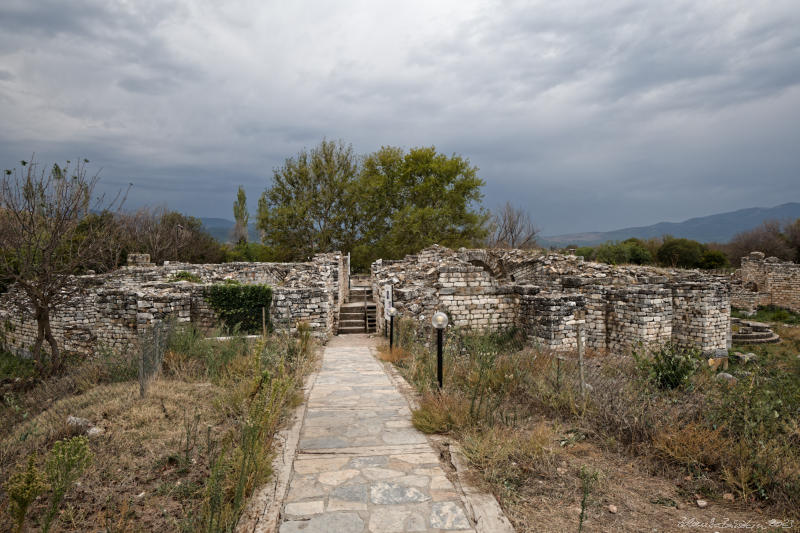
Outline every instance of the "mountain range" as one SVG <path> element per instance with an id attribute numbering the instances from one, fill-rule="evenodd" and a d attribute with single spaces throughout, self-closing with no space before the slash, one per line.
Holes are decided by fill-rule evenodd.
<path id="1" fill-rule="evenodd" d="M 678 238 L 686 238 L 705 243 L 712 242 L 724 243 L 730 241 L 736 234 L 753 229 L 768 220 L 777 220 L 781 222 L 800 218 L 800 203 L 792 202 L 769 208 L 756 207 L 693 218 L 680 222 L 662 222 L 647 226 L 631 227 L 603 232 L 589 232 L 537 237 L 537 242 L 542 246 L 548 247 L 552 246 L 561 247 L 573 244 L 581 246 L 598 244 L 609 241 L 621 241 L 632 237 L 646 239 L 668 235 Z"/>

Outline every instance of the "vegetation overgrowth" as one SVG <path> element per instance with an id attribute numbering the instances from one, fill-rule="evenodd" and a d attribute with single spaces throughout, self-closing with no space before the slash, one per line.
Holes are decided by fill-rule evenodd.
<path id="1" fill-rule="evenodd" d="M 741 363 L 731 356 L 730 379 L 720 379 L 700 353 L 670 345 L 638 350 L 635 357 L 588 352 L 584 370 L 587 386 L 582 394 L 576 354 L 559 354 L 525 344 L 517 331 L 481 334 L 453 329 L 446 333 L 443 391 L 437 391 L 432 349 L 418 338 L 414 321 L 400 319 L 395 350 L 383 349 L 381 357 L 392 362 L 420 394 L 420 407 L 413 412 L 413 422 L 420 431 L 450 435 L 459 441 L 467 457 L 512 516 L 524 516 L 528 498 L 539 490 L 537 484 L 553 475 L 554 465 L 563 464 L 564 454 L 574 446 L 592 446 L 647 462 L 651 470 L 681 479 L 680 492 L 685 500 L 703 497 L 719 501 L 729 492 L 742 508 L 762 508 L 796 518 L 800 515 L 800 429 L 797 418 L 800 407 L 800 328 L 780 329 L 784 342 L 751 349 L 758 355 L 755 362 Z M 576 484 L 584 478 L 575 472 Z"/>
<path id="2" fill-rule="evenodd" d="M 0 470 L 9 474 L 0 496 L 0 532 L 20 526 L 65 531 L 82 531 L 99 527 L 109 530 L 233 531 L 251 493 L 270 476 L 273 439 L 287 409 L 301 401 L 300 391 L 304 377 L 316 363 L 310 329 L 302 323 L 294 336 L 276 334 L 251 342 L 240 337 L 224 342 L 210 340 L 190 324 L 173 328 L 170 334 L 161 369 L 142 398 L 139 393 L 136 357 L 108 354 L 95 361 L 69 361 L 62 373 L 45 379 L 29 378 L 24 366 L 11 366 L 21 379 L 5 389 L 0 407 Z M 68 416 L 86 420 L 98 430 L 86 437 L 86 427 L 67 423 Z"/>
<path id="3" fill-rule="evenodd" d="M 791 311 L 777 306 L 759 306 L 754 314 L 745 313 L 744 311 L 734 308 L 731 309 L 731 315 L 735 317 L 759 322 L 780 323 L 790 325 L 800 325 L 800 314 Z"/>

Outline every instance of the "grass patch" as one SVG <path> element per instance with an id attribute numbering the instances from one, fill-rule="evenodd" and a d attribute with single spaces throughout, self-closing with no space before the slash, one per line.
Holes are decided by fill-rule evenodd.
<path id="1" fill-rule="evenodd" d="M 55 501 L 45 491 L 28 502 L 26 526 L 43 525 L 46 517 L 51 516 L 51 530 L 83 531 L 100 527 L 112 531 L 233 531 L 250 494 L 269 477 L 274 435 L 288 409 L 295 405 L 304 377 L 313 365 L 314 346 L 307 327 L 302 327 L 296 336 L 275 335 L 251 344 L 240 338 L 224 343 L 206 340 L 189 325 L 171 332 L 162 371 L 154 376 L 144 398 L 140 397 L 137 376 L 124 361 L 109 354 L 93 362 L 71 366 L 71 372 L 36 384 L 33 389 L 17 391 L 16 401 L 24 416 L 9 416 L 0 434 L 0 470 L 23 480 L 29 464 L 40 472 L 59 471 L 48 459 L 59 442 L 66 442 L 85 430 L 66 424 L 69 416 L 84 418 L 101 431 L 86 441 L 91 461 L 71 461 L 79 455 L 62 450 L 63 464 L 79 464 L 85 468 L 61 468 L 64 490 Z M 0 491 L 0 522 L 11 522 L 8 490 Z M 13 494 L 23 505 L 27 493 L 18 491 Z M 55 393 L 47 403 L 47 392 Z"/>
<path id="2" fill-rule="evenodd" d="M 800 325 L 800 314 L 791 311 L 786 309 L 775 306 L 759 306 L 755 314 L 748 316 L 742 311 L 735 308 L 731 308 L 731 316 L 748 320 L 771 323 L 779 323 L 791 325 Z"/>

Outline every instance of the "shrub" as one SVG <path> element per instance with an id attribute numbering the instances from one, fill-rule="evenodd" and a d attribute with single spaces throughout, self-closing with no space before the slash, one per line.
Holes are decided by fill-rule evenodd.
<path id="1" fill-rule="evenodd" d="M 173 282 L 186 281 L 196 283 L 201 283 L 202 279 L 197 275 L 187 271 L 180 271 L 175 273 L 171 276 L 169 280 Z"/>
<path id="2" fill-rule="evenodd" d="M 658 260 L 661 265 L 665 266 L 687 268 L 695 268 L 699 267 L 705 250 L 704 246 L 698 242 L 693 240 L 683 238 L 679 239 L 671 238 L 665 241 L 658 250 L 657 255 Z"/>
<path id="3" fill-rule="evenodd" d="M 262 309 L 267 310 L 267 322 L 269 318 L 269 310 L 271 302 L 272 290 L 270 286 L 258 284 L 249 285 L 235 284 L 216 284 L 207 288 L 205 299 L 227 327 L 232 328 L 238 326 L 244 333 L 259 333 L 262 328 Z"/>
<path id="4" fill-rule="evenodd" d="M 92 459 L 92 454 L 89 450 L 87 436 L 77 436 L 68 440 L 57 441 L 51 450 L 46 463 L 47 478 L 51 488 L 50 506 L 43 520 L 42 531 L 47 532 L 57 513 L 64 496 L 73 483 L 79 478 Z"/>
<path id="5" fill-rule="evenodd" d="M 5 484 L 5 488 L 9 499 L 9 505 L 8 509 L 15 523 L 17 533 L 23 531 L 24 524 L 28 509 L 35 499 L 43 492 L 46 487 L 43 475 L 35 465 L 36 459 L 35 454 L 31 454 L 28 458 L 28 462 L 27 467 L 14 473 Z"/>
<path id="6" fill-rule="evenodd" d="M 641 372 L 654 384 L 661 389 L 675 389 L 688 383 L 691 377 L 699 367 L 700 359 L 700 350 L 682 348 L 672 343 L 667 343 L 652 349 L 644 355 L 634 351 L 633 355 Z"/>

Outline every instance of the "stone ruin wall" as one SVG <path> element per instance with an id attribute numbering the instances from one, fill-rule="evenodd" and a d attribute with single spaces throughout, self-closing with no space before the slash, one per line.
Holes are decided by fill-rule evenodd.
<path id="1" fill-rule="evenodd" d="M 283 264 L 279 263 L 236 263 L 201 265 L 167 262 L 162 266 L 151 265 L 139 255 L 133 255 L 134 264 L 107 274 L 76 277 L 74 285 L 65 290 L 69 296 L 51 315 L 51 327 L 55 337 L 66 351 L 89 355 L 102 348 L 124 353 L 136 346 L 139 335 L 157 321 L 171 320 L 196 323 L 199 327 L 209 330 L 218 325 L 218 318 L 204 298 L 206 287 L 232 279 L 247 284 L 268 284 L 274 289 L 268 318 L 275 328 L 293 331 L 298 321 L 308 322 L 315 337 L 326 339 L 334 333 L 338 320 L 338 304 L 346 298 L 349 285 L 349 258 L 341 254 L 318 254 L 308 263 Z M 0 342 L 16 353 L 26 353 L 36 340 L 37 325 L 31 314 L 21 315 L 11 302 L 22 297 L 14 287 L 0 297 Z M 177 272 L 189 272 L 201 278 L 201 283 L 169 281 Z"/>
<path id="2" fill-rule="evenodd" d="M 683 346 L 695 346 L 707 351 L 730 347 L 730 318 L 729 285 L 724 278 L 693 271 L 630 266 L 621 267 L 585 262 L 579 257 L 529 251 L 451 250 L 435 246 L 400 261 L 378 261 L 372 265 L 373 294 L 381 294 L 385 283 L 393 286 L 394 304 L 403 316 L 414 318 L 426 329 L 430 328 L 430 316 L 440 308 L 449 313 L 453 325 L 484 330 L 497 330 L 512 326 L 520 327 L 534 341 L 553 349 L 570 349 L 576 347 L 578 325 L 584 325 L 586 345 L 599 350 L 627 351 L 639 343 L 658 344 L 670 341 Z M 383 312 L 383 302 L 378 298 L 379 317 Z"/>
<path id="3" fill-rule="evenodd" d="M 753 252 L 747 257 L 742 258 L 741 268 L 736 271 L 733 277 L 731 304 L 735 307 L 747 310 L 754 311 L 760 306 L 772 305 L 788 309 L 795 312 L 800 312 L 800 264 L 789 262 L 784 262 L 774 257 L 765 258 L 764 254 L 760 252 Z"/>

